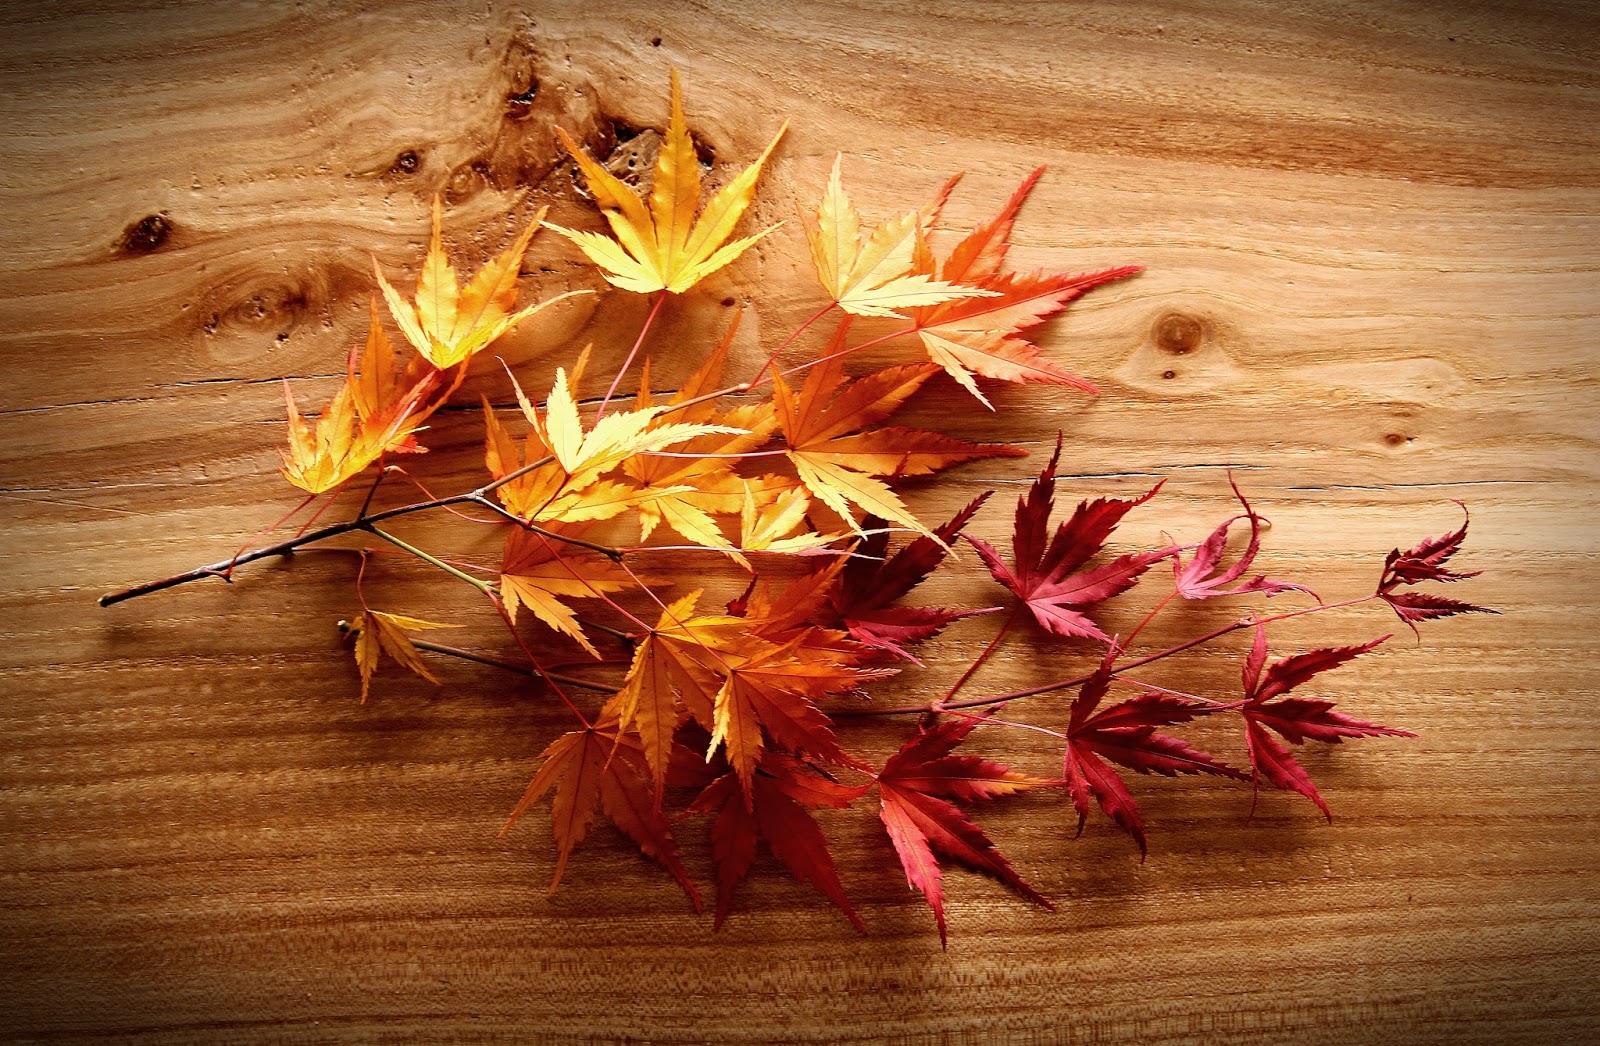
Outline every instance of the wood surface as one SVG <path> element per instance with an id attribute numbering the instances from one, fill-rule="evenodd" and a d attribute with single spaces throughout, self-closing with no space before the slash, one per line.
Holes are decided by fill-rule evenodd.
<path id="1" fill-rule="evenodd" d="M 1600 1039 L 1596 550 L 1600 248 L 1600 20 L 1588 4 L 1382 2 L 1078 4 L 171 3 L 6 4 L 0 43 L 0 542 L 4 699 L 0 709 L 0 1035 L 32 1041 L 1002 1042 L 1564 1042 Z M 1273 521 L 1261 565 L 1340 599 L 1369 591 L 1386 550 L 1453 527 L 1470 504 L 1472 597 L 1504 612 L 1443 622 L 1340 671 L 1326 686 L 1354 713 L 1418 731 L 1307 755 L 1337 818 L 1329 826 L 1299 797 L 1266 793 L 1249 824 L 1250 789 L 1193 781 L 1135 781 L 1152 829 L 1149 861 L 1101 819 L 1075 840 L 1064 795 L 1034 794 L 983 812 L 983 824 L 1059 912 L 1038 910 L 982 876 L 950 872 L 950 948 L 896 867 L 869 807 L 824 819 L 867 936 L 763 856 L 720 934 L 609 826 L 594 830 L 553 897 L 547 812 L 496 834 L 562 717 L 544 694 L 496 670 L 448 663 L 444 688 L 385 672 L 366 706 L 334 622 L 352 609 L 350 556 L 311 553 L 102 611 L 101 592 L 227 556 L 294 503 L 277 470 L 284 375 L 306 406 L 328 396 L 365 321 L 372 256 L 393 276 L 414 273 L 437 192 L 455 256 L 475 264 L 507 243 L 544 202 L 563 224 L 597 225 L 553 139 L 560 125 L 627 170 L 664 122 L 668 67 L 682 73 L 692 126 L 721 171 L 744 165 L 788 118 L 751 223 L 793 218 L 841 149 L 854 199 L 874 218 L 922 203 L 954 170 L 967 173 L 944 218 L 955 230 L 991 213 L 1034 165 L 1050 167 L 1019 223 L 1014 268 L 1084 269 L 1138 262 L 1146 273 L 1093 294 L 1043 331 L 1047 349 L 1104 387 L 1098 399 L 1044 387 L 1001 389 L 992 415 L 943 382 L 910 415 L 968 438 L 1014 440 L 1034 456 L 966 467 L 913 495 L 928 520 L 985 488 L 1001 490 L 975 531 L 1004 539 L 1012 496 L 1062 429 L 1067 500 L 1169 484 L 1118 540 L 1198 539 L 1230 510 L 1230 467 Z M 654 342 L 663 386 L 687 373 L 735 303 L 750 303 L 734 367 L 747 370 L 820 302 L 796 222 L 670 310 Z M 585 340 L 614 367 L 643 317 L 644 299 L 616 292 L 518 332 L 500 347 L 533 388 Z M 473 624 L 472 645 L 507 647 L 470 591 L 385 562 L 367 584 L 384 606 Z M 477 482 L 481 421 L 466 409 L 438 417 L 422 469 L 440 491 Z M 1024 633 L 970 686 L 977 695 L 1060 677 L 1083 660 Z M 992 620 L 957 627 L 881 699 L 922 700 L 988 640 Z M 599 281 L 549 234 L 534 241 L 521 289 L 531 299 Z M 1281 631 L 1283 646 L 1364 640 L 1398 626 L 1367 608 Z M 991 730 L 982 749 L 1041 775 L 1060 767 L 1048 736 Z M 1172 668 L 1169 685 L 1221 689 L 1236 681 L 1239 648 L 1225 644 Z M 933 594 L 964 606 L 999 600 L 971 557 Z M 1173 641 L 1240 609 L 1163 614 L 1143 642 Z M 408 523 L 406 534 L 471 551 L 489 543 L 446 518 Z M 853 744 L 881 759 L 911 724 L 851 728 Z M 1155 577 L 1104 618 L 1126 630 L 1165 586 Z M 485 367 L 458 400 L 508 399 L 503 375 Z M 710 883 L 701 821 L 683 826 L 693 872 Z M 1059 723 L 1061 702 L 1041 697 L 1018 716 Z"/>

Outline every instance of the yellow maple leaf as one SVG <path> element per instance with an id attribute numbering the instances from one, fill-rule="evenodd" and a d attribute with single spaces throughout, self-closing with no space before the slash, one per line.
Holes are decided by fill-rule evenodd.
<path id="1" fill-rule="evenodd" d="M 659 421 L 661 415 L 673 409 L 671 404 L 654 405 L 630 411 L 608 413 L 588 429 L 584 428 L 573 389 L 588 358 L 585 348 L 570 380 L 564 368 L 559 367 L 542 415 L 512 375 L 513 387 L 530 428 L 522 455 L 485 404 L 488 439 L 487 462 L 496 479 L 545 456 L 555 459 L 548 465 L 499 488 L 499 494 L 507 509 L 527 519 L 575 522 L 608 518 L 661 497 L 694 489 L 685 485 L 643 488 L 603 477 L 636 456 L 707 435 L 745 435 L 747 430 L 727 425 Z"/>
<path id="2" fill-rule="evenodd" d="M 912 272 L 920 243 L 928 233 L 953 183 L 948 184 L 931 205 L 880 224 L 869 233 L 863 233 L 859 214 L 843 190 L 841 179 L 842 156 L 837 156 L 814 221 L 805 222 L 814 264 L 821 283 L 836 303 L 847 312 L 868 316 L 899 316 L 898 309 L 930 305 L 961 298 L 990 296 L 992 292 L 936 279 L 931 274 Z"/>
<path id="3" fill-rule="evenodd" d="M 442 244 L 442 206 L 437 195 L 433 202 L 432 232 L 429 249 L 418 279 L 415 302 L 408 302 L 386 279 L 375 258 L 374 269 L 386 303 L 402 333 L 434 367 L 444 370 L 465 362 L 528 317 L 565 298 L 592 292 L 585 290 L 567 292 L 515 312 L 518 274 L 524 252 L 549 208 L 541 208 L 533 222 L 511 246 L 480 269 L 463 290 Z"/>
<path id="4" fill-rule="evenodd" d="M 364 609 L 351 631 L 357 633 L 354 652 L 362 683 L 362 703 L 368 699 L 370 682 L 379 662 L 380 649 L 403 667 L 437 685 L 441 682 L 427 667 L 406 632 L 461 627 L 456 625 L 437 623 L 406 616 Z"/>
<path id="5" fill-rule="evenodd" d="M 760 157 L 710 200 L 696 219 L 701 186 L 698 160 L 683 112 L 679 82 L 675 70 L 671 75 L 671 114 L 668 130 L 661 143 L 648 202 L 585 153 L 565 131 L 557 127 L 557 134 L 584 174 L 586 184 L 616 238 L 545 223 L 550 228 L 571 240 L 600 268 L 605 279 L 617 287 L 641 293 L 664 291 L 679 294 L 732 261 L 778 226 L 725 243 L 750 203 L 763 165 L 785 131 L 785 123 Z"/>
<path id="6" fill-rule="evenodd" d="M 367 342 L 359 358 L 352 352 L 347 378 L 314 425 L 300 415 L 286 379 L 284 387 L 289 431 L 288 448 L 281 452 L 284 464 L 282 473 L 290 483 L 314 495 L 334 489 L 360 473 L 386 452 L 420 452 L 413 438 L 430 409 L 425 404 L 437 381 L 436 372 L 423 373 L 409 388 L 395 365 L 393 349 L 380 324 L 374 301 Z"/>

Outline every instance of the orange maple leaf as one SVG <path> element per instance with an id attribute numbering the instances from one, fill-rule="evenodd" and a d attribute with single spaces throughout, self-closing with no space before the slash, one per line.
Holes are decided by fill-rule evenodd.
<path id="1" fill-rule="evenodd" d="M 939 370 L 931 364 L 892 367 L 846 382 L 841 354 L 849 324 L 847 318 L 823 353 L 822 361 L 813 366 L 797 394 L 780 375 L 773 376 L 778 423 L 788 443 L 788 458 L 809 490 L 855 528 L 851 505 L 858 505 L 872 515 L 899 523 L 931 538 L 933 533 L 917 520 L 888 485 L 874 476 L 922 476 L 955 464 L 994 456 L 1021 456 L 1027 452 L 1004 444 L 973 444 L 941 434 L 901 427 L 862 431 L 864 427 L 885 419 Z"/>
<path id="2" fill-rule="evenodd" d="M 284 385 L 289 434 L 288 449 L 282 452 L 284 477 L 292 484 L 314 495 L 336 488 L 364 470 L 385 453 L 421 452 L 413 437 L 429 411 L 424 404 L 436 384 L 436 374 L 428 371 L 408 387 L 396 367 L 393 349 L 380 324 L 374 300 L 367 342 L 359 358 L 353 350 L 348 361 L 348 376 L 314 426 L 300 415 L 286 379 Z"/>
<path id="3" fill-rule="evenodd" d="M 364 610 L 350 629 L 356 636 L 354 652 L 362 683 L 362 704 L 368 699 L 371 679 L 378 667 L 380 650 L 406 669 L 437 685 L 441 682 L 427 667 L 406 632 L 461 627 L 457 625 L 437 623 L 406 616 L 376 611 Z"/>
<path id="4" fill-rule="evenodd" d="M 681 885 L 697 913 L 702 909 L 698 888 L 682 864 L 666 817 L 653 797 L 639 740 L 622 733 L 615 718 L 604 715 L 598 723 L 561 735 L 542 752 L 543 762 L 505 825 L 504 831 L 553 788 L 552 831 L 559 851 L 550 890 L 552 894 L 559 885 L 573 848 L 587 835 L 598 809 L 644 853 L 665 867 Z"/>
<path id="5" fill-rule="evenodd" d="M 648 539 L 655 527 L 664 523 L 694 544 L 722 549 L 748 569 L 748 563 L 730 543 L 712 516 L 737 513 L 742 510 L 745 483 L 733 470 L 729 456 L 746 452 L 767 441 L 776 424 L 770 403 L 741 405 L 720 416 L 713 400 L 676 409 L 671 417 L 682 424 L 715 423 L 741 431 L 712 433 L 688 440 L 670 456 L 645 454 L 628 458 L 622 471 L 642 490 L 658 491 L 657 496 L 639 506 L 642 539 Z M 707 395 L 720 388 L 726 358 L 741 317 L 737 312 L 718 346 L 666 404 L 675 407 Z M 650 359 L 645 360 L 634 408 L 650 410 L 654 405 L 650 384 Z M 772 480 L 759 481 L 758 488 L 765 489 Z M 664 419 L 652 423 L 659 428 Z"/>
<path id="6" fill-rule="evenodd" d="M 671 114 L 668 129 L 661 143 L 648 203 L 588 155 L 565 131 L 557 127 L 557 134 L 582 171 L 588 188 L 615 235 L 615 240 L 597 233 L 575 231 L 549 222 L 545 225 L 574 242 L 602 271 L 603 278 L 617 287 L 641 293 L 660 291 L 679 294 L 728 264 L 778 226 L 772 226 L 750 236 L 726 243 L 738 221 L 751 203 L 763 165 L 787 127 L 785 123 L 760 157 L 710 200 L 696 219 L 701 186 L 698 159 L 684 116 L 679 82 L 675 71 L 671 73 Z"/>
<path id="7" fill-rule="evenodd" d="M 514 621 L 519 606 L 526 606 L 543 624 L 576 640 L 596 660 L 601 656 L 584 635 L 571 609 L 561 600 L 573 598 L 605 598 L 607 594 L 631 587 L 631 578 L 612 561 L 559 540 L 563 533 L 575 535 L 580 528 L 557 524 L 545 528 L 550 535 L 515 528 L 507 537 L 499 587 L 508 616 Z"/>
<path id="8" fill-rule="evenodd" d="M 1092 393 L 1098 391 L 1091 383 L 1064 370 L 1019 333 L 1043 322 L 1092 288 L 1142 271 L 1139 266 L 1124 266 L 1083 274 L 1034 272 L 1025 274 L 1000 272 L 1017 213 L 1044 170 L 1041 166 L 1027 177 L 999 213 L 967 234 L 940 264 L 922 242 L 914 252 L 913 271 L 926 277 L 982 288 L 991 295 L 916 307 L 909 313 L 929 357 L 986 406 L 994 409 L 975 382 L 975 375 L 1016 383 L 1033 382 L 1072 386 Z"/>

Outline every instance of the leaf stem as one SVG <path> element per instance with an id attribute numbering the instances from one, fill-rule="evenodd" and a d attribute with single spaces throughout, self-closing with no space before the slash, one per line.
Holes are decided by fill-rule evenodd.
<path id="1" fill-rule="evenodd" d="M 653 304 L 626 359 L 616 373 L 605 395 L 598 406 L 595 418 L 596 424 L 602 418 L 624 375 L 630 368 L 667 297 L 667 291 L 663 290 L 657 293 Z"/>
<path id="2" fill-rule="evenodd" d="M 375 526 L 368 526 L 366 529 L 376 536 L 387 541 L 406 552 L 471 585 L 486 594 L 493 594 L 493 585 L 475 577 Z"/>
<path id="3" fill-rule="evenodd" d="M 430 652 L 499 669 L 528 677 L 539 678 L 539 674 L 532 669 L 465 649 L 413 638 L 411 642 L 414 647 Z M 561 673 L 547 672 L 547 676 L 567 685 L 604 693 L 616 693 L 616 687 Z M 340 621 L 339 626 L 341 632 L 349 633 L 351 629 L 348 621 Z"/>
<path id="4" fill-rule="evenodd" d="M 1351 607 L 1374 600 L 1377 595 L 1368 595 L 1337 603 L 1325 604 L 1259 619 L 1245 618 L 1179 644 L 1112 668 L 1110 674 L 1117 676 L 1243 629 L 1336 609 Z M 1065 680 L 982 698 L 953 703 L 937 710 L 948 711 L 980 707 L 1080 686 L 1094 675 L 1090 672 Z M 888 708 L 840 709 L 832 713 L 835 717 L 864 717 L 898 715 L 920 715 L 930 711 L 926 704 Z"/>
<path id="5" fill-rule="evenodd" d="M 998 631 L 987 646 L 972 662 L 944 695 L 929 706 L 929 710 L 936 712 L 944 711 L 953 697 L 998 647 L 1000 643 L 1018 619 L 1022 604 L 1018 604 L 1007 617 Z"/>
<path id="6" fill-rule="evenodd" d="M 773 368 L 779 355 L 801 335 L 808 328 L 836 307 L 837 302 L 831 301 L 827 305 L 808 318 L 775 348 L 748 384 L 752 386 L 759 384 L 768 371 Z"/>

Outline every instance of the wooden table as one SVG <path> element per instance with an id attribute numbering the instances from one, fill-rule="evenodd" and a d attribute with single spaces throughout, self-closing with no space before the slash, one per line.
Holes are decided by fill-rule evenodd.
<path id="1" fill-rule="evenodd" d="M 1588 5 L 1304 4 L 626 4 L 7 5 L 3 49 L 0 499 L 6 635 L 0 737 L 0 1030 L 17 1039 L 876 1042 L 1553 1042 L 1595 1037 L 1599 1022 L 1595 558 L 1600 24 Z M 753 221 L 783 220 L 816 195 L 837 150 L 862 211 L 879 219 L 924 201 L 953 170 L 967 172 L 943 223 L 958 230 L 991 213 L 1029 169 L 1050 165 L 1017 230 L 1014 268 L 1144 264 L 1143 276 L 1094 293 L 1043 332 L 1045 348 L 1104 387 L 1098 399 L 1040 386 L 1001 390 L 992 416 L 945 383 L 911 412 L 912 420 L 1029 447 L 1033 458 L 972 465 L 914 495 L 929 520 L 982 489 L 1001 489 L 976 532 L 1004 540 L 1010 501 L 1062 429 L 1066 499 L 1169 485 L 1119 541 L 1197 540 L 1230 510 L 1229 467 L 1273 522 L 1260 564 L 1339 599 L 1369 591 L 1384 551 L 1451 528 L 1469 502 L 1471 597 L 1504 613 L 1444 621 L 1328 677 L 1349 711 L 1418 731 L 1420 739 L 1361 741 L 1305 757 L 1337 815 L 1330 827 L 1299 797 L 1267 793 L 1248 825 L 1249 788 L 1159 779 L 1133 783 L 1152 825 L 1149 861 L 1101 818 L 1077 840 L 1065 796 L 1040 793 L 981 812 L 984 826 L 1059 912 L 1039 910 L 978 875 L 950 873 L 950 949 L 899 871 L 868 807 L 824 820 L 867 937 L 763 856 L 720 934 L 610 827 L 596 829 L 551 897 L 547 812 L 496 835 L 560 718 L 540 692 L 496 670 L 446 664 L 444 689 L 385 672 L 366 706 L 334 622 L 353 610 L 350 557 L 310 554 L 101 611 L 100 592 L 227 555 L 293 503 L 277 472 L 284 375 L 307 406 L 328 396 L 365 321 L 372 255 L 392 275 L 416 271 L 431 196 L 444 194 L 451 249 L 475 265 L 550 202 L 553 219 L 595 227 L 552 138 L 558 124 L 600 149 L 664 123 L 668 67 L 682 73 L 693 127 L 720 165 L 743 166 L 788 118 Z M 679 378 L 734 302 L 753 303 L 735 362 L 745 369 L 821 300 L 795 223 L 675 307 L 661 328 L 658 373 Z M 615 293 L 509 337 L 500 349 L 536 389 L 580 338 L 613 367 L 642 318 L 643 298 Z M 479 473 L 478 391 L 506 400 L 504 375 L 486 367 L 430 432 L 428 483 L 457 490 Z M 389 606 L 475 625 L 480 650 L 503 645 L 472 594 L 386 563 L 367 584 Z M 923 697 L 982 647 L 993 623 L 959 625 L 886 698 Z M 598 282 L 549 234 L 535 242 L 522 285 L 530 298 Z M 1024 633 L 971 685 L 996 691 L 1041 680 L 1057 650 Z M 1370 607 L 1281 634 L 1285 646 L 1358 641 L 1397 627 Z M 991 730 L 981 749 L 1039 774 L 1060 771 L 1052 737 Z M 1166 677 L 1199 689 L 1235 680 L 1240 648 L 1226 645 Z M 972 557 L 933 594 L 969 606 L 1000 599 Z M 1160 617 L 1145 641 L 1175 640 L 1237 607 Z M 851 735 L 878 759 L 905 735 L 900 722 Z M 1154 594 L 1108 607 L 1107 626 L 1127 630 Z M 698 821 L 681 828 L 702 882 L 710 871 Z M 1015 711 L 1047 722 L 1064 704 L 1040 699 Z M 445 519 L 407 533 L 456 533 Z"/>

